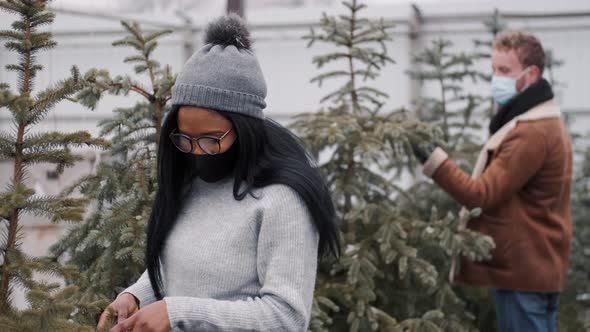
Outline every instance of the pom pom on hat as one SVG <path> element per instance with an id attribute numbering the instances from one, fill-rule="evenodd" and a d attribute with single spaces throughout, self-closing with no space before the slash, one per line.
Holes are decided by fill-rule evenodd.
<path id="1" fill-rule="evenodd" d="M 238 16 L 234 14 L 222 17 L 210 23 L 206 29 L 205 36 L 205 43 L 226 46 L 234 46 L 239 49 L 250 49 L 251 45 L 250 34 L 244 21 Z"/>

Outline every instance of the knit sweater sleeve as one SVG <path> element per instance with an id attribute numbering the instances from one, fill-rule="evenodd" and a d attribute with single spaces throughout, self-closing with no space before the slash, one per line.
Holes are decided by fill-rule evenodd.
<path id="1" fill-rule="evenodd" d="M 305 331 L 309 322 L 317 267 L 318 235 L 306 206 L 297 193 L 283 185 L 275 185 L 264 188 L 264 207 L 259 222 L 257 250 L 257 265 L 258 277 L 261 287 L 257 296 L 235 301 L 206 298 L 172 296 L 163 298 L 166 303 L 172 330 L 259 331 Z"/>
<path id="2" fill-rule="evenodd" d="M 124 290 L 116 297 L 118 297 L 125 293 L 129 293 L 136 297 L 139 301 L 139 306 L 143 307 L 147 305 L 156 301 L 156 298 L 150 283 L 148 275 L 146 270 L 135 283 Z"/>

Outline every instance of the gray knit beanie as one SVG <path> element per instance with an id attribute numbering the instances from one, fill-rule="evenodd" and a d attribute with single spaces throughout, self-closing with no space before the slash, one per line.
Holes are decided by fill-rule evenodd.
<path id="1" fill-rule="evenodd" d="M 182 69 L 172 89 L 172 97 L 171 101 L 173 105 L 189 105 L 216 110 L 239 113 L 258 118 L 264 119 L 263 110 L 266 106 L 265 99 L 267 91 L 265 80 L 256 57 L 250 48 L 249 32 L 242 19 L 235 15 L 224 16 L 209 24 L 205 33 L 205 45 L 191 56 Z"/>

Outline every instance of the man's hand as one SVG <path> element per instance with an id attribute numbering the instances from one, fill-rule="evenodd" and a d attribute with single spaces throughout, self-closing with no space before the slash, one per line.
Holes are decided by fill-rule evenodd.
<path id="1" fill-rule="evenodd" d="M 164 300 L 160 300 L 144 307 L 128 318 L 121 322 L 121 321 L 114 327 L 109 332 L 125 332 L 129 330 L 136 332 L 166 332 L 170 331 L 170 322 L 168 316 L 167 307 Z"/>
<path id="2" fill-rule="evenodd" d="M 415 137 L 410 137 L 409 140 L 411 146 L 414 154 L 420 163 L 425 163 L 436 148 L 435 144 L 425 141 L 419 139 Z"/>

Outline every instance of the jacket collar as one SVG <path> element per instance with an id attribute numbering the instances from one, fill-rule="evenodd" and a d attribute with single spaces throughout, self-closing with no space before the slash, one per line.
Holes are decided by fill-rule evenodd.
<path id="1" fill-rule="evenodd" d="M 513 129 L 519 121 L 530 121 L 549 118 L 557 118 L 561 117 L 561 112 L 559 107 L 555 101 L 552 99 L 542 103 L 534 107 L 528 111 L 514 118 L 499 129 L 495 134 L 490 137 L 484 147 L 485 150 L 495 150 L 500 144 L 509 131 Z"/>

